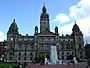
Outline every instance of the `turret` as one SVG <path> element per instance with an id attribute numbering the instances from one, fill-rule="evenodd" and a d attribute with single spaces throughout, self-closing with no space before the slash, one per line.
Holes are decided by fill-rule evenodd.
<path id="1" fill-rule="evenodd" d="M 35 34 L 38 34 L 38 28 L 39 27 L 35 26 Z"/>
<path id="2" fill-rule="evenodd" d="M 58 27 L 56 25 L 55 29 L 55 33 L 58 34 Z"/>

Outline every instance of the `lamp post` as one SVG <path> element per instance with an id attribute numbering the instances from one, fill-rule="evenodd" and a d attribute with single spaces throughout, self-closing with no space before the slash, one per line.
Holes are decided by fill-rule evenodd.
<path id="1" fill-rule="evenodd" d="M 4 57 L 6 56 L 2 55 L 3 61 L 4 63 Z"/>
<path id="2" fill-rule="evenodd" d="M 0 60 L 3 62 L 4 62 L 4 55 L 2 55 Z"/>
<path id="3" fill-rule="evenodd" d="M 1 56 L 0 61 L 2 61 L 3 60 Z"/>

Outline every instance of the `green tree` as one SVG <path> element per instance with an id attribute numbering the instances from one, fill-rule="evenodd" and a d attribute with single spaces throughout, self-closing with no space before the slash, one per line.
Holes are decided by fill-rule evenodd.
<path id="1" fill-rule="evenodd" d="M 33 61 L 33 63 L 44 63 L 44 57 L 45 59 L 44 54 L 37 54 L 37 55 Z"/>

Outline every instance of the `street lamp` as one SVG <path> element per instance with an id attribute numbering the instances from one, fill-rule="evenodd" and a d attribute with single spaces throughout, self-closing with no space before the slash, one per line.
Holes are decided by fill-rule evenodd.
<path id="1" fill-rule="evenodd" d="M 2 59 L 4 63 L 4 55 L 2 55 Z"/>
<path id="2" fill-rule="evenodd" d="M 0 60 L 4 62 L 4 55 L 2 55 L 0 59 Z"/>
<path id="3" fill-rule="evenodd" d="M 1 56 L 0 61 L 2 61 L 3 60 Z"/>

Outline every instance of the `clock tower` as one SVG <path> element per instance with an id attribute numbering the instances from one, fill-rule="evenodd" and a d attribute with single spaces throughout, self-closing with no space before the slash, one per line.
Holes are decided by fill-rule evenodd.
<path id="1" fill-rule="evenodd" d="M 49 20 L 49 14 L 47 12 L 45 5 L 44 5 L 42 9 L 42 12 L 40 18 L 40 33 L 45 32 L 43 31 L 49 30 L 50 32 Z"/>

